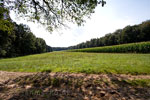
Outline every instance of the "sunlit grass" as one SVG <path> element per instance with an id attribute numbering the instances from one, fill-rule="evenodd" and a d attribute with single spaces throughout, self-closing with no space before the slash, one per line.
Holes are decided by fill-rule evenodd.
<path id="1" fill-rule="evenodd" d="M 102 73 L 108 73 L 127 74 L 150 74 L 150 54 L 127 54 L 99 53 L 88 53 L 70 52 L 51 52 L 53 53 L 48 53 L 33 55 L 21 57 L 6 59 L 0 59 L 0 70 L 7 71 L 11 71 L 30 72 L 41 72 L 46 71 L 51 72 L 62 72 L 87 73 L 97 73 L 95 74 Z"/>

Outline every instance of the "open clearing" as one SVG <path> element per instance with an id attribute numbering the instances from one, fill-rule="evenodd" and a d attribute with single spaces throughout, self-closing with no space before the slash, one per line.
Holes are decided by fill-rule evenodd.
<path id="1" fill-rule="evenodd" d="M 5 59 L 0 59 L 0 100 L 150 100 L 150 54 L 127 54 L 105 53 L 90 53 L 68 52 L 54 52 L 50 53 L 40 54 L 21 57 Z"/>
<path id="2" fill-rule="evenodd" d="M 108 73 L 123 74 L 150 74 L 150 54 L 130 54 L 102 53 L 88 53 L 70 52 L 54 52 L 50 53 L 40 54 L 27 56 L 14 58 L 5 59 L 1 59 L 0 62 L 0 70 L 4 71 L 8 71 L 27 72 L 62 72 L 79 73 L 98 74 L 103 73 L 110 74 Z"/>

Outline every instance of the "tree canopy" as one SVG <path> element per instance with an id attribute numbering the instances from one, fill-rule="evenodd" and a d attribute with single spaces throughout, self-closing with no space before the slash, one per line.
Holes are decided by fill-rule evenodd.
<path id="1" fill-rule="evenodd" d="M 81 25 L 85 22 L 85 17 L 90 17 L 93 12 L 94 14 L 94 10 L 95 8 L 98 4 L 102 4 L 102 6 L 107 3 L 103 0 L 2 0 L 1 5 L 7 9 L 15 11 L 16 14 L 20 16 L 18 17 L 23 17 L 30 21 L 36 21 L 45 26 L 49 31 L 53 31 L 53 30 L 61 27 L 62 26 L 66 26 L 67 21 L 68 22 L 72 22 L 80 26 Z"/>

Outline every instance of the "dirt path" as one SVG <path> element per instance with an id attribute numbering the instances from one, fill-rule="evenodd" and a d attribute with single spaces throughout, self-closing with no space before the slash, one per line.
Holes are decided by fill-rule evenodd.
<path id="1" fill-rule="evenodd" d="M 36 73 L 22 72 L 14 72 L 0 71 L 0 83 L 4 82 L 8 80 L 17 78 L 17 77 L 30 75 L 34 74 L 38 74 Z M 69 74 L 70 73 L 51 73 L 48 75 L 53 76 L 57 76 L 62 77 L 66 76 L 79 77 L 94 78 L 102 77 L 105 78 L 110 78 L 113 76 L 106 74 L 99 74 L 101 75 L 93 74 L 85 74 L 81 73 L 77 74 L 73 73 Z M 150 79 L 150 75 L 132 75 L 118 74 L 117 74 L 112 75 L 117 77 L 115 78 L 124 79 L 131 79 L 129 80 L 138 79 Z"/>
<path id="2" fill-rule="evenodd" d="M 92 74 L 81 74 L 83 73 L 78 74 L 72 73 L 73 74 L 67 73 L 32 73 L 16 72 L 12 72 L 0 71 L 0 100 L 150 100 L 150 87 L 142 86 L 133 86 L 121 80 L 125 80 L 146 79 L 150 79 L 150 75 L 133 75 L 105 74 L 98 74 L 100 75 Z"/>
<path id="3" fill-rule="evenodd" d="M 19 72 L 10 72 L 4 71 L 0 71 L 0 84 L 8 80 L 17 78 L 17 77 L 29 75 L 34 74 L 32 73 Z"/>

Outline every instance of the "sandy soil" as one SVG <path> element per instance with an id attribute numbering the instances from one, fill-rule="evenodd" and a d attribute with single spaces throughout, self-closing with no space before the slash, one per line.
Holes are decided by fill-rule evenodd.
<path id="1" fill-rule="evenodd" d="M 21 76 L 24 76 L 34 74 L 32 73 L 19 72 L 10 72 L 4 71 L 0 71 L 0 84 L 2 84 L 2 83 L 11 79 L 14 79 Z"/>
<path id="2" fill-rule="evenodd" d="M 7 81 L 11 79 L 14 79 L 21 76 L 25 76 L 35 74 L 37 73 L 22 72 L 14 72 L 0 71 L 0 83 Z M 68 74 L 70 73 L 49 73 L 49 75 L 53 77 L 53 76 L 57 76 L 61 77 L 66 76 L 81 77 L 92 78 L 90 77 L 95 78 L 101 77 L 110 78 L 111 76 L 111 75 L 103 74 L 98 75 L 96 74 L 88 74 L 78 73 L 80 74 L 72 73 Z M 138 79 L 150 79 L 150 75 L 131 75 L 119 74 L 115 74 L 112 76 L 116 76 L 117 78 L 124 79 L 131 79 L 129 80 Z"/>
<path id="3" fill-rule="evenodd" d="M 73 74 L 67 73 L 32 73 L 12 72 L 0 71 L 0 100 L 150 100 L 150 87 L 132 86 L 122 81 L 123 80 L 145 79 L 150 79 L 150 75 L 124 75 L 112 74 L 114 75 L 108 74 L 102 74 L 98 75 L 94 74 L 79 74 L 71 73 Z"/>

